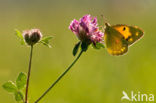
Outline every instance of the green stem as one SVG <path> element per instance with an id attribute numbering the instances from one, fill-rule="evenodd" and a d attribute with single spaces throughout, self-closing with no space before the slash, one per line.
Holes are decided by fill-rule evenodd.
<path id="1" fill-rule="evenodd" d="M 60 78 L 64 78 L 63 77 L 71 68 L 76 62 L 80 57 L 82 55 L 83 51 L 82 49 L 81 51 L 77 57 L 69 67 L 63 72 L 51 86 L 38 98 L 34 103 L 38 103 L 51 89 L 62 79 Z"/>
<path id="2" fill-rule="evenodd" d="M 32 44 L 30 54 L 29 65 L 27 77 L 26 89 L 25 96 L 25 103 L 28 103 L 28 91 L 30 78 L 31 69 L 32 59 L 33 50 L 33 46 Z"/>

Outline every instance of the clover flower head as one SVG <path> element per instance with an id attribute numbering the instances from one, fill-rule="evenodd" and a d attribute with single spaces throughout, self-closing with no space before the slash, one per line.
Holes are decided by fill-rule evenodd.
<path id="1" fill-rule="evenodd" d="M 86 15 L 82 17 L 82 19 L 81 17 L 79 21 L 75 19 L 72 21 L 69 27 L 70 30 L 75 34 L 76 34 L 76 35 L 79 39 L 80 40 L 83 42 L 88 43 L 86 44 L 91 44 L 91 43 L 95 44 L 99 42 L 102 42 L 103 40 L 104 33 L 100 31 L 97 23 L 97 19 L 98 18 L 94 17 L 95 18 L 91 17 L 91 15 Z"/>
<path id="2" fill-rule="evenodd" d="M 37 42 L 41 40 L 42 36 L 42 34 L 39 29 L 32 29 L 30 30 L 26 30 L 23 32 L 23 36 L 25 41 L 28 45 L 33 45 L 37 43 Z"/>

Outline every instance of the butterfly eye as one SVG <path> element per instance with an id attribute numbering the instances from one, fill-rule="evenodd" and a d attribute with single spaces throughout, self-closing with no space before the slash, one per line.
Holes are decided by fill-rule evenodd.
<path id="1" fill-rule="evenodd" d="M 123 27 L 123 31 L 127 30 L 125 29 L 127 28 Z"/>

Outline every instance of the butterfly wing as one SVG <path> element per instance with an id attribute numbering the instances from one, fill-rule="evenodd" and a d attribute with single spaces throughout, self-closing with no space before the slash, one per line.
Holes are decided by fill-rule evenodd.
<path id="1" fill-rule="evenodd" d="M 121 55 L 127 52 L 128 50 L 128 44 L 126 40 L 125 40 L 123 35 L 120 35 L 122 34 L 110 26 L 106 25 L 104 39 L 107 50 L 109 53 L 109 54 L 116 55 Z"/>
<path id="2" fill-rule="evenodd" d="M 142 31 L 139 27 L 135 26 L 129 26 L 122 24 L 118 24 L 111 27 L 113 28 L 122 34 L 125 40 L 127 41 L 128 45 L 131 45 L 142 37 L 144 33 L 143 30 Z"/>

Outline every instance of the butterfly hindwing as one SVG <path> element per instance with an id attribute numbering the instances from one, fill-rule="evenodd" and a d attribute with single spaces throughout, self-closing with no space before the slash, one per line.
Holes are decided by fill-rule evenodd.
<path id="1" fill-rule="evenodd" d="M 123 35 L 120 35 L 122 34 L 110 26 L 106 26 L 105 32 L 104 39 L 107 49 L 108 52 L 113 55 L 121 55 L 127 52 L 128 50 L 128 44 L 126 40 L 124 39 Z"/>
<path id="2" fill-rule="evenodd" d="M 143 36 L 143 32 L 139 27 L 135 26 L 129 26 L 122 24 L 119 24 L 112 26 L 114 29 L 121 33 L 121 35 L 123 35 L 125 40 L 127 41 L 128 45 L 130 45 L 137 41 L 139 39 Z"/>

